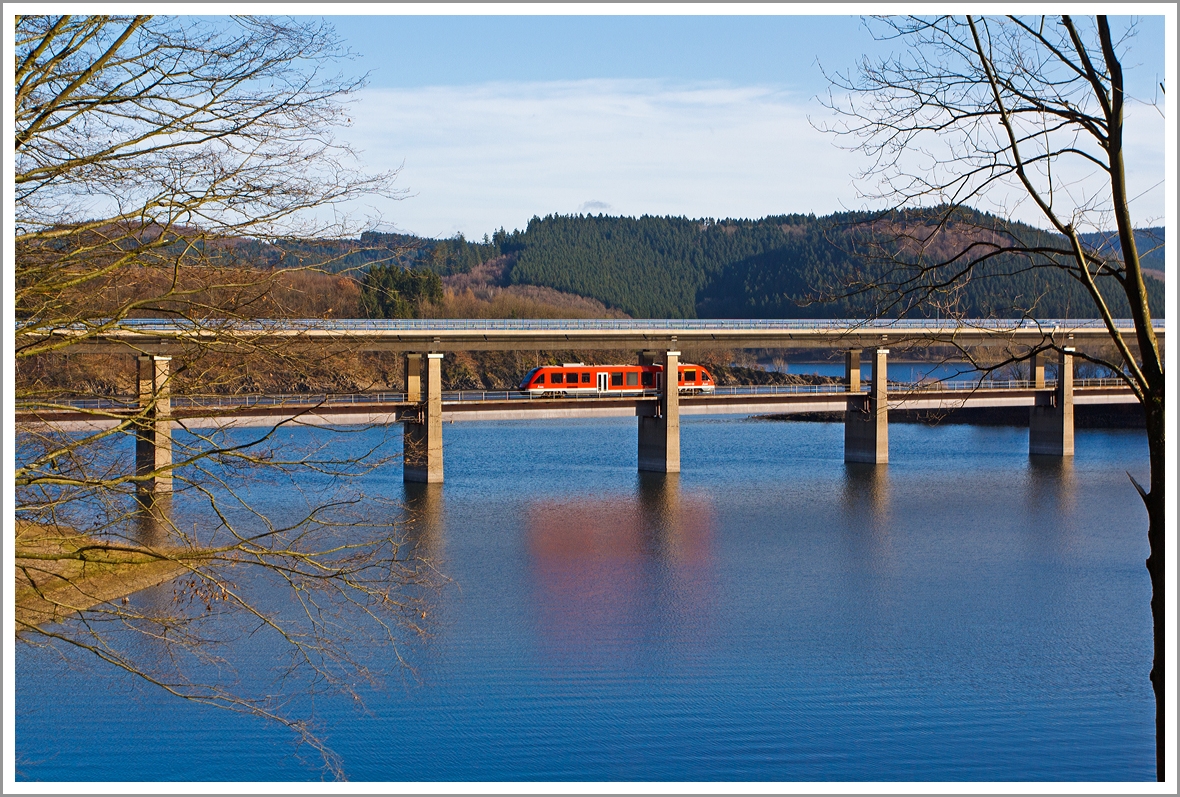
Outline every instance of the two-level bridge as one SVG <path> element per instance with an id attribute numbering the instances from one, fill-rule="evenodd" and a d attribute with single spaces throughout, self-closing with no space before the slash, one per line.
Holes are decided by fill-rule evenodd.
<path id="1" fill-rule="evenodd" d="M 261 321 L 194 324 L 142 318 L 98 328 L 75 327 L 41 331 L 39 341 L 62 353 L 121 352 L 136 354 L 139 372 L 138 416 L 137 470 L 160 474 L 149 489 L 170 490 L 171 429 L 178 424 L 299 422 L 304 423 L 402 423 L 404 428 L 404 474 L 407 481 L 443 481 L 443 420 L 629 416 L 638 418 L 638 465 L 641 470 L 672 472 L 680 470 L 680 415 L 843 412 L 845 416 L 845 460 L 851 462 L 888 463 L 888 410 L 893 409 L 949 410 L 964 407 L 1028 406 L 1030 410 L 1030 454 L 1073 455 L 1073 406 L 1080 403 L 1134 403 L 1135 395 L 1120 381 L 1074 382 L 1072 361 L 1075 344 L 1108 341 L 1110 330 L 1099 320 L 818 320 L 365 320 Z M 620 397 L 539 398 L 517 393 L 443 393 L 440 362 L 447 352 L 473 350 L 605 349 L 639 351 L 640 362 L 661 364 L 670 374 L 678 367 L 681 346 L 703 349 L 835 347 L 846 351 L 844 380 L 836 385 L 719 389 L 713 395 L 683 395 L 673 391 Z M 170 399 L 168 387 L 171 357 L 186 355 L 196 347 L 229 350 L 257 346 L 312 346 L 326 350 L 399 351 L 405 354 L 406 392 L 376 397 L 306 397 L 248 401 L 221 407 Z M 1020 383 L 976 382 L 956 384 L 890 385 L 885 378 L 890 345 L 970 347 L 998 345 L 1030 360 L 1030 380 Z M 57 422 L 94 422 L 95 410 L 62 408 L 53 414 Z M 1059 362 L 1057 382 L 1045 381 L 1045 356 L 1054 352 Z M 866 385 L 861 385 L 860 355 L 867 350 L 873 372 Z M 1118 321 L 1115 327 L 1134 339 L 1131 322 Z M 121 414 L 108 408 L 99 412 L 113 422 Z M 1165 330 L 1160 322 L 1155 331 L 1161 341 Z"/>

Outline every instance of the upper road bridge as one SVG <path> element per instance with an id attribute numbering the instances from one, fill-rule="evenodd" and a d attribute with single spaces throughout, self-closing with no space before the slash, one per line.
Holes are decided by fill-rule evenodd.
<path id="1" fill-rule="evenodd" d="M 73 326 L 22 334 L 24 339 L 47 338 L 61 344 L 61 352 L 116 351 L 163 355 L 180 354 L 196 346 L 231 347 L 238 345 L 309 343 L 331 350 L 430 352 L 557 349 L 636 350 L 685 347 L 694 349 L 787 348 L 844 348 L 863 349 L 914 344 L 972 347 L 998 343 L 1031 348 L 1108 340 L 1109 331 L 1101 320 L 964 319 L 836 320 L 737 320 L 579 319 L 568 320 L 490 319 L 306 320 L 182 322 L 158 319 L 127 319 L 111 325 Z M 1117 320 L 1115 328 L 1134 339 L 1134 326 L 1129 320 Z M 1162 322 L 1156 324 L 1156 333 L 1162 340 L 1164 329 Z"/>
<path id="2" fill-rule="evenodd" d="M 406 392 L 383 402 L 318 399 L 312 408 L 297 401 L 239 406 L 228 414 L 238 421 L 297 417 L 304 422 L 402 422 L 404 430 L 404 476 L 407 481 L 442 482 L 442 426 L 444 417 L 482 419 L 632 415 L 638 418 L 638 465 L 641 470 L 679 472 L 681 414 L 844 411 L 846 462 L 888 463 L 888 409 L 949 409 L 966 406 L 1028 406 L 1030 410 L 1030 455 L 1072 456 L 1074 403 L 1134 403 L 1134 394 L 1116 379 L 1104 384 L 1074 383 L 1073 360 L 1076 345 L 1109 341 L 1110 330 L 1099 320 L 647 320 L 303 320 L 186 323 L 169 320 L 135 319 L 105 326 L 69 327 L 21 334 L 26 341 L 34 337 L 61 353 L 120 352 L 136 355 L 138 374 L 137 471 L 158 476 L 145 482 L 147 490 L 168 491 L 171 487 L 171 428 L 225 413 L 171 399 L 169 388 L 170 360 L 201 348 L 232 349 L 259 346 L 309 346 L 334 351 L 396 351 L 405 353 Z M 679 364 L 681 346 L 696 350 L 752 348 L 823 348 L 844 350 L 846 367 L 842 384 L 791 390 L 723 389 L 710 396 L 690 396 L 668 391 L 636 396 L 537 400 L 517 394 L 455 396 L 442 392 L 441 361 L 447 352 L 479 350 L 632 350 L 643 363 L 661 364 L 671 374 Z M 1030 360 L 1030 379 L 1021 383 L 890 385 L 885 377 L 890 346 L 971 348 L 1000 345 L 1008 356 Z M 1058 361 L 1056 381 L 1045 381 L 1045 358 L 1052 353 Z M 861 353 L 869 355 L 872 377 L 861 385 Z M 1132 322 L 1117 321 L 1114 327 L 1135 340 Z M 1165 329 L 1161 321 L 1154 329 L 1162 344 Z"/>

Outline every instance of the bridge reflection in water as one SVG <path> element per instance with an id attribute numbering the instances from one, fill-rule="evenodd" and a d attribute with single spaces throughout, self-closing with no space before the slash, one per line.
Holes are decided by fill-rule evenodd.
<path id="1" fill-rule="evenodd" d="M 574 664 L 636 654 L 644 648 L 640 637 L 656 612 L 670 621 L 698 624 L 710 610 L 714 585 L 714 510 L 705 495 L 682 495 L 678 474 L 640 474 L 635 494 L 534 503 L 525 511 L 525 527 L 539 633 L 550 657 Z M 675 607 L 675 616 L 668 616 L 668 607 Z"/>
<path id="2" fill-rule="evenodd" d="M 143 489 L 136 492 L 133 510 L 133 522 L 131 526 L 132 543 L 148 548 L 163 548 L 175 542 L 177 531 L 174 525 L 172 510 L 173 497 L 171 492 L 150 492 Z"/>
<path id="3" fill-rule="evenodd" d="M 1076 497 L 1076 478 L 1073 458 L 1033 455 L 1029 459 L 1030 478 L 1028 499 L 1032 515 L 1043 513 L 1052 516 L 1074 511 Z"/>
<path id="4" fill-rule="evenodd" d="M 884 528 L 888 526 L 890 515 L 890 489 L 888 467 L 881 465 L 858 463 L 845 463 L 845 473 L 843 503 L 847 515 L 851 518 L 863 519 L 867 517 L 874 528 Z"/>
<path id="5" fill-rule="evenodd" d="M 430 564 L 439 563 L 445 552 L 445 521 L 443 489 L 441 484 L 430 484 L 418 482 L 405 482 L 404 487 L 404 505 L 409 515 L 406 521 L 405 540 L 411 547 L 410 553 L 419 559 Z"/>

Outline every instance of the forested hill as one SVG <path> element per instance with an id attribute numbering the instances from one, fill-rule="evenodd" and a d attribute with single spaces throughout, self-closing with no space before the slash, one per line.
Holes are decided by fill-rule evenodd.
<path id="1" fill-rule="evenodd" d="M 853 214 L 824 217 L 796 215 L 721 221 L 661 217 L 551 216 L 533 219 L 525 232 L 511 237 L 519 253 L 509 276 L 513 283 L 541 285 L 590 297 L 637 317 L 801 318 L 865 316 L 878 310 L 877 297 L 862 295 L 825 301 L 880 267 L 850 253 L 864 251 L 863 231 L 857 233 Z M 1089 317 L 1095 315 L 1092 303 L 1081 284 L 1055 269 L 1028 269 L 1028 260 L 1007 255 L 978 270 L 969 283 L 953 299 L 959 312 L 975 317 L 1028 312 L 1039 317 Z M 1047 233 L 980 214 L 969 214 L 968 223 L 1009 231 L 1024 241 L 1061 246 L 1062 240 Z M 1150 253 L 1143 266 L 1162 268 L 1162 229 L 1143 232 L 1157 242 L 1142 241 L 1141 250 Z M 1153 314 L 1163 317 L 1163 283 L 1147 280 Z M 960 244 L 953 225 L 938 243 L 936 257 Z M 1116 290 L 1106 290 L 1116 315 L 1125 316 L 1129 309 Z M 946 312 L 930 304 L 913 312 Z"/>
<path id="2" fill-rule="evenodd" d="M 1094 305 L 1082 285 L 1058 269 L 1031 268 L 1030 259 L 1008 254 L 976 269 L 953 295 L 936 295 L 938 300 L 911 301 L 911 307 L 883 306 L 883 294 L 856 293 L 848 287 L 881 278 L 882 264 L 867 254 L 895 248 L 898 233 L 922 238 L 931 228 L 922 212 L 910 211 L 870 222 L 864 214 L 774 216 L 756 220 L 694 220 L 681 217 L 535 216 L 524 231 L 499 231 L 479 242 L 456 238 L 437 240 L 369 231 L 357 240 L 288 242 L 282 246 L 253 244 L 259 251 L 246 253 L 251 260 L 273 266 L 314 263 L 329 270 L 373 271 L 404 268 L 429 270 L 441 276 L 494 273 L 497 286 L 534 286 L 586 297 L 634 317 L 799 318 L 894 316 L 904 309 L 909 315 L 931 315 L 953 311 L 969 316 L 1095 317 Z M 979 238 L 1001 244 L 1018 237 L 1023 243 L 1060 248 L 1066 244 L 1062 237 L 975 211 L 964 211 L 927 240 L 928 258 L 947 258 Z M 1163 315 L 1163 228 L 1150 228 L 1135 233 L 1154 315 Z M 1083 235 L 1084 243 L 1107 256 L 1119 256 L 1118 238 L 1111 233 Z M 1102 285 L 1116 317 L 1129 315 L 1125 300 L 1110 277 Z M 923 277 L 926 284 L 934 283 L 954 269 Z M 495 269 L 475 269 L 490 260 Z M 913 260 L 912 248 L 903 257 Z"/>

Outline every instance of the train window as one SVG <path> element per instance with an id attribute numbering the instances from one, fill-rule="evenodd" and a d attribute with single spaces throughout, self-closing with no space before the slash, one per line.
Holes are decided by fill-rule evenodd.
<path id="1" fill-rule="evenodd" d="M 638 386 L 639 373 L 632 371 L 626 373 L 626 382 L 627 386 Z"/>
<path id="2" fill-rule="evenodd" d="M 611 386 L 623 386 L 623 372 L 611 372 Z"/>
<path id="3" fill-rule="evenodd" d="M 581 381 L 583 384 L 587 384 L 591 383 L 591 374 L 588 372 L 582 372 L 581 375 Z"/>
<path id="4" fill-rule="evenodd" d="M 684 380 L 687 382 L 696 382 L 696 373 L 695 369 L 691 370 L 686 370 L 684 373 Z"/>
<path id="5" fill-rule="evenodd" d="M 551 373 L 551 384 L 563 384 L 563 374 L 559 372 L 557 373 Z"/>
<path id="6" fill-rule="evenodd" d="M 651 387 L 654 381 L 653 377 L 653 373 L 649 371 L 642 372 L 642 385 L 645 387 Z"/>
<path id="7" fill-rule="evenodd" d="M 545 384 L 545 373 L 541 373 L 536 376 L 535 384 L 540 385 Z"/>

